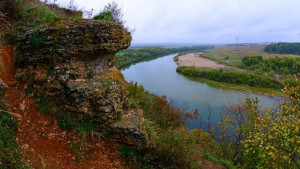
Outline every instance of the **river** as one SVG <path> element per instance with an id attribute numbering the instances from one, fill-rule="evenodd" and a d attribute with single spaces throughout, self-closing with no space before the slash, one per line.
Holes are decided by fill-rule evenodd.
<path id="1" fill-rule="evenodd" d="M 172 54 L 154 60 L 138 63 L 129 67 L 122 71 L 123 74 L 126 80 L 136 82 L 144 86 L 145 89 L 159 96 L 166 95 L 169 102 L 173 102 L 175 106 L 184 107 L 187 111 L 192 112 L 197 108 L 202 117 L 196 120 L 188 120 L 187 123 L 189 129 L 200 128 L 205 128 L 208 123 L 214 123 L 220 120 L 220 108 L 238 102 L 240 98 L 244 100 L 248 97 L 256 98 L 260 100 L 259 105 L 263 108 L 269 108 L 274 109 L 278 106 L 276 104 L 284 98 L 259 94 L 237 90 L 214 87 L 207 85 L 207 84 L 191 80 L 176 72 L 177 64 L 173 61 L 173 57 L 177 54 Z"/>

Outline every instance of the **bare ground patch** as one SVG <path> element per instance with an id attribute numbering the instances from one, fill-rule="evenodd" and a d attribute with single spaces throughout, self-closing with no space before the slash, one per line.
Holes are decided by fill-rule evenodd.
<path id="1" fill-rule="evenodd" d="M 198 68 L 204 68 L 221 69 L 228 69 L 229 67 L 222 64 L 218 63 L 215 61 L 205 58 L 204 58 L 200 56 L 204 53 L 202 52 L 199 52 L 195 53 L 190 53 L 179 56 L 178 59 L 177 64 L 180 66 L 194 66 Z"/>

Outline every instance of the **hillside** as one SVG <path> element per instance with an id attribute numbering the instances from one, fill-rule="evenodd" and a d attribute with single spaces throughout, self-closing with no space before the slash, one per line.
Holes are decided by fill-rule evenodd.
<path id="1" fill-rule="evenodd" d="M 109 11 L 102 11 L 96 19 L 82 19 L 82 12 L 61 8 L 54 4 L 47 4 L 33 0 L 19 1 L 7 0 L 0 5 L 1 13 L 1 50 L 0 54 L 2 66 L 1 71 L 1 111 L 0 118 L 1 122 L 0 147 L 0 168 L 164 168 L 227 168 L 217 163 L 223 163 L 230 166 L 226 161 L 219 160 L 215 162 L 209 161 L 210 157 L 202 156 L 202 148 L 192 151 L 198 142 L 204 143 L 198 136 L 203 135 L 208 140 L 212 139 L 209 135 L 201 130 L 191 132 L 187 130 L 183 120 L 183 111 L 173 107 L 167 102 L 165 97 L 159 97 L 149 93 L 136 84 L 127 83 L 120 71 L 116 69 L 113 61 L 116 53 L 129 47 L 131 42 L 131 34 L 116 18 L 110 17 Z M 195 117 L 191 114 L 189 118 L 197 118 L 195 113 Z M 195 141 L 190 140 L 193 136 Z"/>
<path id="2" fill-rule="evenodd" d="M 277 109 L 259 109 L 258 100 L 249 98 L 232 105 L 227 105 L 219 112 L 222 120 L 208 127 L 206 131 L 199 129 L 187 130 L 186 121 L 194 119 L 201 119 L 201 109 L 190 112 L 172 105 L 165 96 L 157 96 L 145 90 L 143 86 L 136 83 L 128 83 L 115 64 L 115 56 L 124 54 L 131 44 L 133 34 L 124 25 L 121 10 L 115 2 L 109 3 L 92 19 L 81 18 L 84 12 L 71 5 L 68 9 L 36 0 L 5 0 L 0 2 L 0 62 L 0 168 L 47 168 L 51 169 L 104 168 L 183 169 L 202 168 L 206 169 L 241 168 L 285 168 L 292 169 L 300 167 L 299 155 L 300 145 L 299 131 L 300 121 L 300 87 L 298 70 L 297 59 L 282 59 L 278 57 L 266 60 L 258 56 L 250 56 L 243 60 L 239 57 L 239 63 L 265 69 L 284 75 L 293 76 L 293 83 L 287 83 L 281 92 L 288 98 L 280 102 Z M 252 86 L 281 88 L 282 84 L 275 80 L 257 75 L 249 75 L 242 72 L 226 72 L 222 70 L 200 70 L 183 66 L 180 70 L 192 76 L 204 75 L 208 78 L 222 82 L 228 80 Z M 140 53 L 143 49 L 129 51 L 134 54 L 131 61 L 146 60 L 148 56 Z M 154 58 L 161 53 L 153 49 L 156 53 L 149 58 Z M 129 57 L 122 62 L 127 64 Z M 173 51 L 167 48 L 166 53 Z M 274 67 L 269 62 L 279 66 Z"/>

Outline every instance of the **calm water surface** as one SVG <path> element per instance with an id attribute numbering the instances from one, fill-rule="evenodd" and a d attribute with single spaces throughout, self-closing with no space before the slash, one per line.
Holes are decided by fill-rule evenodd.
<path id="1" fill-rule="evenodd" d="M 177 106 L 187 107 L 187 111 L 193 112 L 193 110 L 198 109 L 202 117 L 197 120 L 189 120 L 187 123 L 190 129 L 204 127 L 204 129 L 208 122 L 213 123 L 217 122 L 220 118 L 219 111 L 222 106 L 237 103 L 241 99 L 245 100 L 247 97 L 258 98 L 260 102 L 259 105 L 265 108 L 275 109 L 277 105 L 283 98 L 279 97 L 275 97 L 236 90 L 227 89 L 212 87 L 204 83 L 191 80 L 176 72 L 177 65 L 173 60 L 174 55 L 168 55 L 151 61 L 138 63 L 122 71 L 127 81 L 137 82 L 145 87 L 145 89 L 159 96 L 166 95 L 168 100 L 172 102 Z"/>

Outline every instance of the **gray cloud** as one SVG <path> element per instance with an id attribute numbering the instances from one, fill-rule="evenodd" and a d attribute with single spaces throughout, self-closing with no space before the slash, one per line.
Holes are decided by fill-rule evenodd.
<path id="1" fill-rule="evenodd" d="M 300 41 L 300 12 L 299 8 L 300 4 L 300 0 L 116 0 L 123 11 L 127 26 L 136 30 L 133 35 L 133 42 L 138 43 L 163 43 L 167 42 L 178 43 L 184 42 L 189 43 L 230 43 L 235 42 L 235 38 L 238 36 L 241 42 L 254 42 L 277 41 L 287 41 L 291 42 Z M 93 8 L 97 11 L 111 0 L 75 0 L 74 2 L 80 7 L 87 9 Z M 56 2 L 65 7 L 69 0 L 59 0 Z"/>

